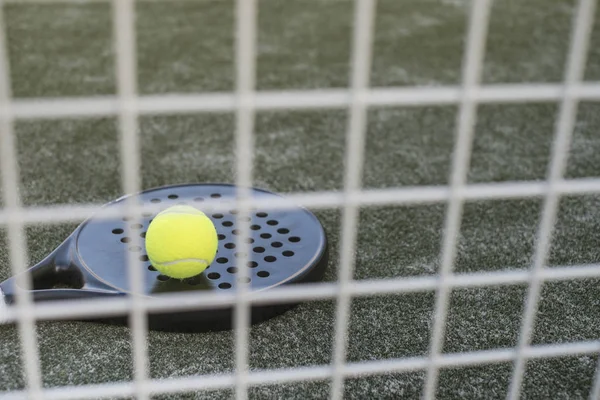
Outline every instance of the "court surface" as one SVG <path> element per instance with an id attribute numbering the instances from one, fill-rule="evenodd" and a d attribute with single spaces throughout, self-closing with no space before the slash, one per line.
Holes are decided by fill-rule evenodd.
<path id="1" fill-rule="evenodd" d="M 6 9 L 14 95 L 19 98 L 115 94 L 114 57 L 110 5 L 98 4 L 10 4 Z M 234 7 L 232 1 L 200 0 L 168 2 L 141 2 L 137 8 L 139 91 L 143 94 L 211 92 L 234 90 Z M 26 206 L 102 202 L 121 196 L 118 131 L 115 118 L 20 121 L 16 127 L 22 198 Z M 262 90 L 338 88 L 348 86 L 353 10 L 351 0 L 260 0 L 258 22 L 258 88 Z M 458 85 L 469 1 L 453 0 L 382 0 L 378 2 L 371 86 Z M 255 185 L 278 193 L 342 190 L 347 114 L 343 110 L 259 112 L 256 118 Z M 367 189 L 448 184 L 456 121 L 456 106 L 386 107 L 369 109 L 363 186 Z M 484 83 L 554 83 L 562 81 L 575 0 L 497 1 L 492 11 L 484 73 Z M 235 182 L 234 114 L 221 113 L 141 118 L 140 133 L 143 188 L 187 182 Z M 480 105 L 468 179 L 471 183 L 543 180 L 547 174 L 557 103 Z M 360 212 L 355 280 L 436 274 L 446 209 L 442 204 L 364 208 Z M 48 387 L 132 380 L 131 340 L 129 328 L 79 322 L 46 322 L 37 324 L 44 385 Z M 455 269 L 460 272 L 526 268 L 531 264 L 542 200 L 474 200 L 466 203 Z M 348 361 L 374 360 L 427 354 L 434 303 L 434 292 L 361 298 L 352 301 Z M 524 285 L 453 290 L 443 351 L 456 352 L 514 347 L 517 342 L 526 290 Z M 310 302 L 250 330 L 250 363 L 252 369 L 319 365 L 331 363 L 335 306 L 333 301 Z M 600 281 L 590 279 L 544 284 L 532 343 L 543 344 L 599 339 L 600 333 Z M 181 334 L 149 332 L 150 376 L 160 378 L 233 371 L 234 365 L 234 333 Z M 583 195 L 562 198 L 548 261 L 554 267 L 600 262 L 600 196 Z M 522 394 L 524 399 L 582 399 L 588 396 L 597 362 L 597 354 L 529 361 Z M 505 398 L 513 364 L 498 363 L 475 367 L 441 370 L 439 398 Z M 566 174 L 568 178 L 600 177 L 600 105 L 584 101 L 579 108 Z M 425 372 L 380 375 L 346 381 L 345 393 L 348 399 L 415 398 L 422 392 Z M 0 392 L 24 387 L 16 327 L 1 326 L 0 331 Z M 267 386 L 249 389 L 251 398 L 320 399 L 328 397 L 329 381 Z M 75 225 L 32 226 L 26 231 L 32 265 L 65 239 Z M 325 280 L 336 280 L 341 212 L 333 210 L 317 212 L 331 240 L 332 256 Z M 585 80 L 600 80 L 600 17 L 597 13 Z M 159 398 L 230 399 L 233 391 L 213 391 Z M 5 233 L 0 238 L 0 280 L 10 277 Z"/>

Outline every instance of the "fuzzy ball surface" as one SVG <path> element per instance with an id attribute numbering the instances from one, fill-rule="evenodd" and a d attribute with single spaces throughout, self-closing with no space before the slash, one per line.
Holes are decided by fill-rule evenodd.
<path id="1" fill-rule="evenodd" d="M 177 205 L 160 212 L 150 223 L 146 236 L 146 249 L 149 260 L 156 269 L 163 274 L 172 278 L 181 279 L 189 278 L 200 274 L 211 264 L 215 257 L 218 246 L 218 239 L 216 229 L 211 220 L 201 211 L 191 206 Z"/>

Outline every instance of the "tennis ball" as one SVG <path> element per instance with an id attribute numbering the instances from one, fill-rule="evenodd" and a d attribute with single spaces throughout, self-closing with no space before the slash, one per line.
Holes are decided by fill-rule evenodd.
<path id="1" fill-rule="evenodd" d="M 203 272 L 213 261 L 217 252 L 218 240 L 216 229 L 211 220 L 202 212 L 192 206 L 178 205 L 169 208 L 157 214 L 150 224 L 146 233 L 146 249 L 149 260 L 156 269 L 163 274 L 172 278 L 183 279 L 195 276 Z"/>

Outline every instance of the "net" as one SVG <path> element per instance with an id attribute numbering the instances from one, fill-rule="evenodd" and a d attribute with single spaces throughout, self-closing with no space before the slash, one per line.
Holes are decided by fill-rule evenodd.
<path id="1" fill-rule="evenodd" d="M 136 85 L 136 40 L 134 30 L 134 1 L 116 0 L 112 1 L 117 57 L 118 96 L 71 99 L 12 99 L 4 28 L 0 30 L 0 103 L 2 182 L 5 206 L 0 212 L 0 222 L 8 227 L 10 260 L 13 274 L 20 277 L 22 287 L 31 286 L 22 272 L 29 261 L 23 235 L 25 224 L 79 221 L 102 206 L 93 204 L 24 208 L 17 192 L 19 174 L 12 126 L 16 120 L 69 117 L 114 116 L 119 117 L 122 190 L 128 194 L 140 190 L 140 146 L 137 125 L 138 116 L 233 111 L 236 117 L 237 184 L 246 188 L 253 183 L 252 158 L 254 117 L 257 110 L 346 109 L 348 113 L 343 192 L 292 193 L 279 203 L 268 202 L 273 209 L 297 204 L 314 209 L 342 208 L 342 231 L 339 281 L 251 294 L 243 288 L 230 296 L 204 294 L 200 306 L 189 294 L 165 295 L 160 301 L 124 299 L 78 301 L 57 308 L 53 303 L 34 304 L 25 291 L 19 296 L 16 308 L 5 311 L 7 322 L 18 322 L 24 353 L 27 390 L 1 393 L 4 398 L 93 398 L 115 396 L 149 398 L 150 394 L 173 393 L 204 389 L 234 388 L 237 399 L 245 399 L 250 385 L 331 379 L 331 398 L 342 398 L 344 378 L 414 370 L 426 371 L 424 398 L 434 398 L 441 367 L 514 362 L 509 397 L 519 399 L 526 360 L 600 352 L 600 341 L 585 341 L 548 345 L 531 345 L 531 335 L 540 296 L 540 288 L 544 282 L 600 277 L 600 264 L 546 268 L 550 236 L 556 219 L 559 197 L 568 194 L 600 193 L 600 179 L 562 179 L 579 101 L 600 99 L 600 84 L 582 82 L 596 3 L 592 0 L 580 0 L 575 13 L 565 76 L 561 84 L 511 84 L 481 85 L 480 79 L 492 0 L 473 1 L 470 12 L 461 86 L 438 87 L 369 88 L 375 0 L 355 1 L 351 86 L 345 89 L 255 92 L 257 1 L 238 0 L 236 8 L 236 89 L 235 93 L 138 96 Z M 381 105 L 411 106 L 458 105 L 456 138 L 449 186 L 424 186 L 363 190 L 360 180 L 364 156 L 366 109 Z M 98 315 L 115 315 L 130 312 L 135 375 L 132 382 L 43 389 L 35 330 L 35 320 Z M 466 184 L 478 105 L 490 103 L 519 103 L 550 100 L 560 102 L 548 175 L 546 181 Z M 352 281 L 359 207 L 442 202 L 448 205 L 439 274 L 435 276 Z M 149 378 L 146 336 L 146 313 L 150 311 L 208 307 L 220 304 L 235 304 L 235 373 L 155 380 Z M 544 198 L 533 264 L 529 270 L 455 274 L 453 268 L 464 202 L 470 199 Z M 256 371 L 248 370 L 249 305 L 266 303 L 287 300 L 336 299 L 335 338 L 332 365 Z M 347 363 L 346 359 L 350 299 L 367 296 L 428 291 L 436 292 L 434 318 L 428 356 Z M 527 284 L 527 294 L 517 347 L 513 348 L 448 354 L 442 352 L 450 294 L 453 288 L 510 285 Z M 600 367 L 597 370 L 590 398 L 600 397 Z M 241 193 L 240 217 L 255 205 Z M 136 281 L 136 259 L 132 256 L 130 272 Z M 128 212 L 141 213 L 132 203 Z M 239 239 L 249 232 L 245 226 Z"/>

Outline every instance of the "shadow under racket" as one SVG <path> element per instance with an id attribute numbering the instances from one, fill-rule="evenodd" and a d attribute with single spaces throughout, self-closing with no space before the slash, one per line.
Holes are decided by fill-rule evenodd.
<path id="1" fill-rule="evenodd" d="M 111 297 L 131 295 L 126 261 L 133 251 L 139 259 L 143 273 L 143 296 L 157 297 L 160 293 L 192 291 L 227 293 L 236 290 L 238 263 L 237 236 L 235 202 L 236 186 L 225 184 L 188 184 L 162 187 L 147 190 L 135 195 L 142 204 L 155 206 L 154 213 L 146 213 L 138 220 L 116 217 L 99 218 L 104 211 L 115 211 L 114 207 L 125 207 L 127 195 L 105 205 L 99 213 L 80 224 L 67 239 L 44 259 L 26 271 L 32 275 L 33 288 L 31 292 L 34 301 Z M 251 228 L 248 242 L 249 290 L 263 290 L 283 285 L 317 281 L 321 279 L 328 263 L 328 245 L 324 229 L 316 217 L 304 208 L 297 207 L 275 210 L 253 208 L 249 215 Z M 204 211 L 215 224 L 219 240 L 218 252 L 214 261 L 202 274 L 185 280 L 171 279 L 157 272 L 149 262 L 145 250 L 145 232 L 155 214 L 175 204 L 187 204 Z M 233 306 L 182 311 L 149 312 L 149 329 L 171 331 L 200 331 L 230 329 L 232 325 Z M 283 304 L 251 305 L 251 323 L 258 323 L 280 314 L 297 305 L 282 302 Z M 6 307 L 11 307 L 15 300 L 15 293 L 20 290 L 14 277 L 0 283 L 0 304 L 3 300 Z M 253 187 L 250 195 L 261 200 L 280 199 L 279 195 Z M 233 205 L 229 211 L 212 211 L 206 204 L 207 200 Z M 126 316 L 119 318 L 106 318 L 99 321 L 124 324 L 128 321 Z M 137 235 L 137 245 L 131 235 Z"/>

